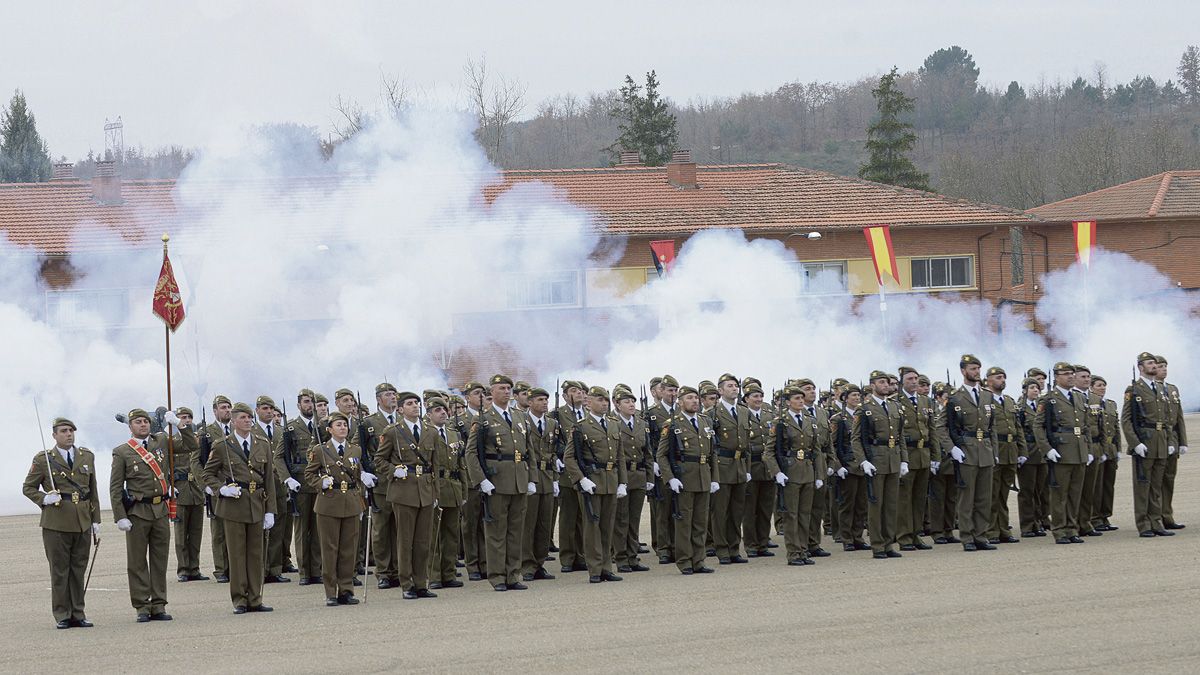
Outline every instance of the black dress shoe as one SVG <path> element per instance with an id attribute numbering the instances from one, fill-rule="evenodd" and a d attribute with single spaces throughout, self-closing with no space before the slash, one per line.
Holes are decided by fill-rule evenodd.
<path id="1" fill-rule="evenodd" d="M 692 568 L 684 568 L 680 570 L 682 575 L 693 575 L 694 571 Z"/>
<path id="2" fill-rule="evenodd" d="M 907 552 L 915 551 L 916 549 L 915 545 L 911 544 L 905 544 L 900 546 L 900 551 Z"/>
<path id="3" fill-rule="evenodd" d="M 723 557 L 725 558 L 719 558 L 717 562 L 721 565 L 726 565 L 731 564 L 731 559 L 727 557 Z"/>
<path id="4" fill-rule="evenodd" d="M 963 544 L 963 550 L 969 552 L 973 552 L 977 550 L 977 545 L 973 542 L 967 542 Z"/>
<path id="5" fill-rule="evenodd" d="M 343 596 L 341 599 L 341 604 L 348 605 L 356 605 L 360 603 L 360 600 L 355 597 L 350 593 L 348 592 L 343 594 Z"/>
<path id="6" fill-rule="evenodd" d="M 301 577 L 298 581 L 298 585 L 303 586 L 309 585 L 313 583 L 313 582 L 311 577 Z"/>
<path id="7" fill-rule="evenodd" d="M 229 583 L 230 580 L 228 575 L 217 574 L 215 577 L 217 583 Z"/>
<path id="8" fill-rule="evenodd" d="M 1071 543 L 1084 543 L 1084 540 L 1078 536 L 1070 536 L 1069 539 Z"/>
<path id="9" fill-rule="evenodd" d="M 780 547 L 779 546 L 779 545 L 773 542 L 768 541 L 767 548 L 771 549 Z M 778 532 L 779 536 L 783 536 L 783 534 Z"/>
<path id="10" fill-rule="evenodd" d="M 504 583 L 498 583 L 493 587 L 495 591 L 499 592 L 503 592 L 508 591 L 508 586 Z"/>
<path id="11" fill-rule="evenodd" d="M 810 557 L 805 556 L 807 557 L 802 558 L 801 561 L 804 565 L 814 565 L 816 564 L 814 560 Z"/>
<path id="12" fill-rule="evenodd" d="M 698 574 L 709 574 L 714 572 L 715 570 L 704 565 L 700 565 L 699 567 L 694 567 L 694 572 Z"/>
<path id="13" fill-rule="evenodd" d="M 72 622 L 68 619 L 64 619 L 56 623 L 56 629 L 68 629 L 72 627 Z"/>
<path id="14" fill-rule="evenodd" d="M 326 607 L 336 607 L 339 603 L 337 597 L 331 597 L 326 599 Z"/>
<path id="15" fill-rule="evenodd" d="M 636 564 L 631 565 L 629 569 L 630 572 L 642 572 L 649 571 L 648 567 L 639 563 L 634 563 Z"/>
<path id="16" fill-rule="evenodd" d="M 549 552 L 555 553 L 559 552 L 559 548 L 555 545 L 551 544 L 548 549 Z"/>
<path id="17" fill-rule="evenodd" d="M 534 572 L 533 577 L 534 580 L 552 580 L 556 578 L 555 576 L 543 568 L 540 568 Z"/>
<path id="18" fill-rule="evenodd" d="M 640 554 L 647 554 L 650 552 L 648 548 L 643 544 L 639 544 L 638 550 L 637 553 Z"/>
<path id="19" fill-rule="evenodd" d="M 356 577 L 352 578 L 352 585 L 355 587 L 359 587 L 363 586 L 363 582 Z"/>
<path id="20" fill-rule="evenodd" d="M 532 573 L 523 573 L 522 576 L 522 581 L 533 581 L 534 579 L 534 574 Z"/>
<path id="21" fill-rule="evenodd" d="M 1058 537 L 1055 541 L 1056 544 L 1068 544 L 1072 543 L 1069 537 Z"/>
<path id="22" fill-rule="evenodd" d="M 150 617 L 149 613 L 139 613 L 136 618 L 136 622 L 141 623 L 147 623 L 150 621 Z"/>
<path id="23" fill-rule="evenodd" d="M 632 573 L 632 568 L 628 565 L 620 565 L 617 569 L 618 572 L 623 573 Z"/>
<path id="24" fill-rule="evenodd" d="M 996 544 L 1000 543 L 1000 539 L 998 537 L 996 538 L 989 538 L 987 541 L 988 544 Z"/>
<path id="25" fill-rule="evenodd" d="M 759 557 L 774 557 L 776 554 L 771 551 L 767 550 L 757 552 Z"/>
<path id="26" fill-rule="evenodd" d="M 1158 536 L 1174 536 L 1174 532 L 1169 531 L 1164 529 L 1165 530 L 1154 530 L 1154 534 Z"/>
<path id="27" fill-rule="evenodd" d="M 416 594 L 418 598 L 436 598 L 437 594 L 427 589 L 417 589 Z"/>
<path id="28" fill-rule="evenodd" d="M 451 580 L 442 583 L 442 587 L 447 588 L 459 588 L 464 586 L 463 582 L 456 580 Z"/>
<path id="29" fill-rule="evenodd" d="M 1146 530 L 1148 531 L 1143 531 L 1139 533 L 1139 537 L 1146 538 L 1152 538 L 1157 535 L 1151 530 Z"/>
<path id="30" fill-rule="evenodd" d="M 74 627 L 87 628 L 93 627 L 95 625 L 84 617 L 80 619 L 72 619 L 70 624 Z"/>
<path id="31" fill-rule="evenodd" d="M 562 566 L 560 569 L 560 573 L 565 574 L 573 572 L 574 570 L 573 566 Z"/>
<path id="32" fill-rule="evenodd" d="M 730 562 L 734 564 L 741 564 L 748 563 L 748 559 L 739 555 L 735 555 L 730 558 Z"/>
<path id="33" fill-rule="evenodd" d="M 1094 529 L 1081 533 L 1082 536 L 1095 537 L 1103 536 L 1102 533 Z"/>
<path id="34" fill-rule="evenodd" d="M 861 551 L 865 551 L 872 550 L 870 545 L 864 542 L 855 542 L 853 545 L 855 550 Z"/>
<path id="35" fill-rule="evenodd" d="M 980 541 L 976 541 L 976 549 L 982 551 L 993 550 L 997 550 L 997 546 L 993 545 L 990 541 L 986 542 Z"/>
<path id="36" fill-rule="evenodd" d="M 471 572 L 469 575 L 469 581 L 479 581 L 483 578 L 481 573 L 477 572 Z"/>
<path id="37" fill-rule="evenodd" d="M 716 552 L 715 548 L 707 548 L 705 553 L 707 558 L 708 557 L 716 557 Z"/>
<path id="38" fill-rule="evenodd" d="M 920 541 L 913 545 L 918 550 L 931 550 L 933 547 L 930 545 Z"/>
<path id="39" fill-rule="evenodd" d="M 1185 529 L 1186 525 L 1179 523 L 1164 523 L 1165 529 L 1172 530 L 1178 530 Z"/>
<path id="40" fill-rule="evenodd" d="M 432 581 L 427 585 L 431 589 L 439 589 L 443 588 L 442 582 L 438 581 Z"/>
<path id="41" fill-rule="evenodd" d="M 939 544 L 939 545 L 951 543 L 944 537 L 937 537 L 934 541 L 935 544 Z"/>
<path id="42" fill-rule="evenodd" d="M 410 599 L 417 599 L 417 595 L 415 591 L 411 590 L 405 590 L 402 595 L 403 599 L 409 600 Z"/>
<path id="43" fill-rule="evenodd" d="M 877 552 L 873 553 L 873 559 L 887 559 L 887 554 L 883 552 Z"/>
<path id="44" fill-rule="evenodd" d="M 392 586 L 391 582 L 387 579 L 380 578 L 377 583 L 377 589 L 383 590 L 390 589 Z"/>
<path id="45" fill-rule="evenodd" d="M 150 619 L 152 621 L 170 621 L 174 618 L 169 614 L 162 612 L 163 613 L 151 614 Z"/>
<path id="46" fill-rule="evenodd" d="M 1037 529 L 1039 530 L 1035 531 L 1034 536 L 1039 537 L 1043 537 L 1048 536 L 1048 533 L 1046 529 Z"/>
<path id="47" fill-rule="evenodd" d="M 755 550 L 748 550 L 747 553 L 747 557 L 750 558 L 754 558 L 759 557 L 759 552 Z"/>
<path id="48" fill-rule="evenodd" d="M 959 538 L 952 536 L 948 536 L 950 537 L 946 537 L 947 543 L 962 543 L 962 542 Z"/>
<path id="49" fill-rule="evenodd" d="M 670 556 L 662 555 L 664 556 L 659 556 L 659 564 L 661 565 L 670 564 L 672 561 Z"/>
<path id="50" fill-rule="evenodd" d="M 1038 536 L 1035 531 L 1028 531 L 1020 533 L 1022 534 L 1020 535 L 1025 538 L 1030 538 Z"/>
<path id="51" fill-rule="evenodd" d="M 244 606 L 236 606 L 233 610 L 234 615 L 239 615 L 247 613 L 247 608 Z M 148 622 L 148 617 L 147 620 Z"/>
<path id="52" fill-rule="evenodd" d="M 589 582 L 594 584 L 603 582 L 601 576 L 597 575 L 590 575 L 589 578 Z"/>
<path id="53" fill-rule="evenodd" d="M 886 551 L 886 556 L 889 558 L 900 558 L 903 556 L 899 551 L 891 550 Z"/>
<path id="54" fill-rule="evenodd" d="M 786 563 L 790 566 L 804 566 L 805 564 L 802 558 L 795 558 L 797 559 L 791 559 Z"/>
<path id="55" fill-rule="evenodd" d="M 586 563 L 580 560 L 577 560 L 572 567 L 573 571 L 589 571 Z"/>
<path id="56" fill-rule="evenodd" d="M 852 544 L 843 544 L 843 551 L 846 552 L 851 552 L 856 550 L 855 546 Z"/>
<path id="57" fill-rule="evenodd" d="M 188 576 L 189 581 L 205 581 L 209 580 L 209 577 L 200 573 L 196 573 L 198 574 L 193 574 Z"/>
<path id="58" fill-rule="evenodd" d="M 246 611 L 253 612 L 272 612 L 274 608 L 262 604 L 256 606 L 248 607 Z M 350 595 L 347 600 L 347 604 L 357 604 L 357 600 Z"/>
<path id="59" fill-rule="evenodd" d="M 290 582 L 292 579 L 279 575 L 267 575 L 264 580 L 264 583 L 283 583 Z"/>
<path id="60" fill-rule="evenodd" d="M 293 564 L 289 564 L 284 566 L 282 570 L 284 574 L 289 573 L 299 573 L 298 567 L 297 569 Z"/>
<path id="61" fill-rule="evenodd" d="M 1011 535 L 1007 535 L 999 539 L 1000 543 L 1010 544 L 1015 543 L 1019 543 L 1021 540 Z"/>
<path id="62" fill-rule="evenodd" d="M 509 590 L 519 591 L 520 590 L 527 590 L 528 586 L 520 582 L 515 582 L 508 585 Z"/>
<path id="63" fill-rule="evenodd" d="M 190 579 L 188 575 L 183 574 L 179 574 L 178 576 L 177 574 L 177 581 L 181 583 L 187 582 L 191 580 Z"/>
<path id="64" fill-rule="evenodd" d="M 617 575 L 610 572 L 602 572 L 601 577 L 604 581 L 613 582 L 623 581 L 623 577 Z"/>

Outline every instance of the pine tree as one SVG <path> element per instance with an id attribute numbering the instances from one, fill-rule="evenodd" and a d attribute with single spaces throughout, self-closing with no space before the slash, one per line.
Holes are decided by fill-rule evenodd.
<path id="1" fill-rule="evenodd" d="M 929 190 L 927 174 L 920 172 L 908 157 L 906 153 L 912 150 L 917 140 L 912 124 L 900 118 L 913 111 L 915 100 L 905 95 L 896 85 L 898 70 L 894 67 L 890 73 L 881 77 L 877 88 L 872 90 L 880 116 L 867 130 L 868 136 L 866 147 L 870 155 L 868 161 L 860 167 L 858 175 L 867 180 L 921 190 Z"/>
<path id="2" fill-rule="evenodd" d="M 1186 95 L 1188 102 L 1194 105 L 1200 103 L 1200 50 L 1194 45 L 1189 45 L 1182 55 L 1177 70 L 1177 74 L 1180 80 L 1179 85 Z"/>
<path id="3" fill-rule="evenodd" d="M 25 97 L 21 91 L 17 90 L 11 100 L 7 109 L 0 112 L 0 182 L 35 182 L 48 180 L 51 173 L 51 163 L 47 146 L 37 131 L 34 116 L 28 109 Z"/>
<path id="4" fill-rule="evenodd" d="M 609 115 L 619 120 L 620 135 L 614 144 L 607 149 L 616 163 L 622 151 L 638 151 L 643 163 L 649 166 L 661 166 L 670 159 L 678 137 L 675 117 L 657 91 L 659 83 L 656 77 L 656 73 L 653 69 L 647 75 L 644 90 L 628 74 L 619 90 L 619 99 Z"/>

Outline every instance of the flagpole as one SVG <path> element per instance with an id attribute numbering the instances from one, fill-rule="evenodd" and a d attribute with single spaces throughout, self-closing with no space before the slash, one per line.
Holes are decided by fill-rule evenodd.
<path id="1" fill-rule="evenodd" d="M 171 373 L 170 340 L 171 327 L 164 323 L 166 373 L 167 407 L 170 411 L 174 411 L 172 400 Z M 174 464 L 173 433 L 169 427 L 167 431 L 168 445 L 168 469 L 172 491 L 174 490 L 175 468 Z M 177 500 L 172 494 L 168 500 L 168 510 L 172 521 L 178 522 L 177 507 Z M 165 232 L 162 236 L 164 262 L 168 261 L 168 249 L 169 235 Z"/>

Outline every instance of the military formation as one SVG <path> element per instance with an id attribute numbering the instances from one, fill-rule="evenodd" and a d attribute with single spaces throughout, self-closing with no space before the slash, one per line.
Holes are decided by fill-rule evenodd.
<path id="1" fill-rule="evenodd" d="M 398 588 L 405 599 L 435 598 L 438 591 L 484 580 L 496 591 L 525 591 L 529 583 L 557 578 L 545 566 L 555 552 L 561 573 L 586 572 L 589 583 L 618 582 L 656 560 L 687 575 L 714 573 L 707 561 L 730 566 L 777 555 L 772 533 L 782 537 L 782 563 L 803 568 L 829 555 L 824 540 L 885 560 L 951 543 L 973 552 L 1050 535 L 1057 544 L 1077 544 L 1112 530 L 1113 494 L 1121 454 L 1130 456 L 1136 529 L 1141 538 L 1172 536 L 1180 528 L 1171 505 L 1179 458 L 1188 451 L 1181 401 L 1163 358 L 1143 351 L 1120 404 L 1108 398 L 1108 383 L 1081 364 L 1056 363 L 1049 374 L 1029 368 L 1015 397 L 1007 394 L 1007 372 L 966 353 L 959 360 L 960 385 L 934 381 L 910 367 L 870 373 L 864 384 L 835 379 L 824 393 L 809 379 L 786 380 L 768 396 L 761 380 L 729 374 L 689 387 L 669 375 L 653 378 L 636 393 L 625 383 L 609 389 L 569 379 L 550 391 L 500 375 L 451 391 L 406 392 L 386 382 L 376 386 L 373 413 L 351 389 L 338 389 L 331 401 L 308 388 L 298 391 L 295 418 L 265 395 L 252 406 L 218 395 L 212 402 L 213 423 L 184 407 L 155 416 L 137 408 L 124 416 L 131 438 L 113 450 L 109 489 L 116 526 L 125 536 L 129 593 L 137 622 L 169 621 L 166 575 L 174 528 L 177 582 L 208 581 L 199 559 L 205 521 L 209 524 L 214 580 L 228 586 L 234 613 L 265 612 L 263 584 L 320 584 L 328 607 L 357 605 L 366 594 L 362 578 L 373 567 L 379 590 Z M 40 507 L 45 552 L 50 566 L 52 611 L 58 628 L 90 627 L 84 608 L 89 556 L 98 545 L 101 520 L 94 453 L 74 444 L 75 424 L 61 416 L 51 423 L 54 445 L 34 455 L 23 493 Z M 639 528 L 649 508 L 649 547 Z M 1016 528 L 1009 511 L 1016 492 Z"/>

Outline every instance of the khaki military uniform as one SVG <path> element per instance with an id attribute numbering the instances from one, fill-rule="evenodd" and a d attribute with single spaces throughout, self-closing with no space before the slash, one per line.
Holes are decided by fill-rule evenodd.
<path id="1" fill-rule="evenodd" d="M 1119 411 L 1114 401 L 1106 399 L 1102 403 L 1102 409 L 1100 417 L 1101 427 L 1101 435 L 1098 447 L 1101 453 L 1098 459 L 1102 460 L 1099 474 L 1096 485 L 1093 505 L 1092 528 L 1106 531 L 1113 528 L 1110 522 L 1113 512 L 1114 490 L 1121 445 L 1120 440 L 1120 424 Z"/>
<path id="2" fill-rule="evenodd" d="M 665 484 L 675 477 L 683 483 L 680 492 L 671 497 L 677 500 L 681 518 L 675 525 L 674 551 L 676 564 L 681 570 L 696 569 L 704 566 L 705 552 L 705 535 L 710 494 L 710 484 L 714 479 L 713 464 L 716 458 L 713 440 L 715 434 L 706 416 L 700 413 L 691 419 L 679 410 L 663 424 L 659 435 L 657 457 Z"/>
<path id="3" fill-rule="evenodd" d="M 840 495 L 839 514 L 840 539 L 844 547 L 866 548 L 867 544 L 863 540 L 863 532 L 867 528 L 868 510 L 867 479 L 854 456 L 852 438 L 860 409 L 850 410 L 846 408 L 838 411 L 831 421 L 834 430 L 833 437 L 833 445 L 838 465 L 837 469 L 846 468 L 846 478 L 839 478 L 835 484 L 835 492 Z"/>
<path id="4" fill-rule="evenodd" d="M 553 515 L 555 499 L 554 484 L 558 479 L 555 450 L 558 440 L 559 429 L 551 414 L 547 413 L 539 421 L 528 415 L 530 430 L 527 436 L 527 443 L 531 464 L 531 480 L 536 486 L 535 494 L 528 496 L 522 545 L 522 574 L 527 580 L 540 571 L 544 570 L 544 562 L 548 554 L 554 526 Z"/>
<path id="5" fill-rule="evenodd" d="M 283 483 L 276 470 L 275 458 L 282 451 L 284 436 L 284 429 L 273 422 L 268 425 L 261 425 L 256 418 L 251 431 L 270 444 L 272 449 L 271 479 L 275 482 L 275 511 L 277 521 L 272 529 L 264 532 L 265 560 L 266 574 L 270 576 L 282 576 L 285 567 L 291 562 L 290 550 L 291 534 L 293 526 L 290 492 Z"/>
<path id="6" fill-rule="evenodd" d="M 725 562 L 741 554 L 741 530 L 750 465 L 748 409 L 735 403 L 730 411 L 724 400 L 719 400 L 708 414 L 715 433 L 716 480 L 722 487 L 710 499 L 710 531 L 714 549 L 719 560 Z"/>
<path id="7" fill-rule="evenodd" d="M 804 408 L 803 413 L 806 423 L 814 427 L 817 473 L 815 479 L 821 481 L 820 488 L 814 483 L 810 513 L 810 523 L 807 529 L 808 536 L 807 551 L 822 553 L 821 542 L 823 533 L 822 522 L 826 518 L 827 492 L 832 490 L 828 483 L 828 469 L 833 463 L 833 453 L 829 421 L 826 410 L 814 405 Z"/>
<path id="8" fill-rule="evenodd" d="M 381 474 L 391 477 L 387 491 L 387 500 L 391 507 L 395 524 L 395 546 L 398 575 L 403 591 L 427 590 L 430 546 L 432 534 L 434 504 L 438 492 L 434 467 L 438 433 L 435 427 L 418 420 L 415 434 L 407 419 L 401 417 L 396 424 L 387 427 L 381 437 L 374 457 L 375 465 Z M 402 479 L 394 476 L 400 466 L 406 467 L 406 474 Z"/>
<path id="9" fill-rule="evenodd" d="M 90 553 L 92 526 L 100 523 L 100 508 L 94 455 L 88 448 L 71 448 L 72 460 L 69 465 L 56 447 L 36 454 L 23 484 L 23 494 L 41 509 L 40 524 L 45 553 L 50 569 L 52 612 L 56 621 L 85 619 L 85 576 Z M 43 506 L 43 499 L 52 490 L 56 490 L 63 500 L 51 506 Z"/>
<path id="10" fill-rule="evenodd" d="M 956 512 L 960 539 L 965 543 L 987 544 L 987 533 L 992 520 L 993 475 L 996 462 L 996 439 L 994 421 L 996 403 L 991 392 L 982 386 L 978 386 L 978 401 L 970 389 L 961 385 L 948 399 L 943 428 L 938 430 L 942 437 L 943 448 L 957 447 L 965 454 L 957 469 L 961 477 Z"/>
<path id="11" fill-rule="evenodd" d="M 506 420 L 502 412 L 493 405 L 482 412 L 472 425 L 467 444 L 467 468 L 471 484 L 479 486 L 486 477 L 494 486 L 494 491 L 488 500 L 493 521 L 485 524 L 487 578 L 494 588 L 502 584 L 510 585 L 521 581 L 521 553 L 527 489 L 532 473 L 526 442 L 528 430 L 528 417 L 518 411 L 507 411 L 511 420 Z M 484 466 L 488 468 L 490 475 L 485 475 Z"/>
<path id="12" fill-rule="evenodd" d="M 205 495 L 200 475 L 194 460 L 199 451 L 198 438 L 192 428 L 185 437 L 181 431 L 171 444 L 174 454 L 174 473 L 172 481 L 176 496 L 177 517 L 173 525 L 177 566 L 177 575 L 193 579 L 200 577 L 200 554 L 203 532 Z"/>
<path id="13" fill-rule="evenodd" d="M 1086 414 L 1086 423 L 1084 433 L 1089 455 L 1093 458 L 1086 464 L 1079 511 L 1080 532 L 1085 536 L 1098 535 L 1092 526 L 1092 520 L 1096 510 L 1095 495 L 1102 469 L 1100 460 L 1104 445 L 1102 430 L 1103 422 L 1103 402 L 1090 393 L 1074 389 L 1073 393 L 1075 397 L 1083 397 Z"/>
<path id="14" fill-rule="evenodd" d="M 471 482 L 469 472 L 464 478 L 466 493 L 466 505 L 461 509 L 463 562 L 468 573 L 482 579 L 487 578 L 486 559 L 487 546 L 483 524 L 483 508 L 482 495 L 479 490 L 477 482 Z M 458 416 L 452 418 L 451 422 L 462 439 L 467 439 L 478 415 L 470 413 L 469 409 Z M 464 457 L 466 449 L 464 444 Z"/>
<path id="15" fill-rule="evenodd" d="M 771 516 L 775 507 L 776 495 L 776 483 L 765 462 L 764 452 L 774 417 L 764 406 L 757 411 L 746 409 L 746 421 L 751 479 L 747 487 L 747 494 L 743 514 L 743 536 L 748 557 L 757 557 L 769 552 Z"/>
<path id="16" fill-rule="evenodd" d="M 209 500 L 213 507 L 213 512 L 210 519 L 211 545 L 215 576 L 227 578 L 229 574 L 228 559 L 223 520 L 216 512 L 215 505 L 218 498 L 215 494 L 209 496 Z M 214 421 L 205 428 L 203 433 L 210 448 L 216 448 L 232 430 L 232 422 L 221 423 Z M 202 472 L 211 454 L 206 457 L 202 457 L 197 452 L 197 465 L 192 469 L 199 472 L 203 481 Z"/>
<path id="17" fill-rule="evenodd" d="M 639 531 L 644 505 L 648 499 L 646 485 L 654 482 L 653 467 L 654 453 L 646 422 L 635 414 L 629 423 L 619 417 L 614 420 L 619 427 L 620 452 L 626 471 L 627 497 L 617 502 L 615 527 L 613 539 L 614 559 L 619 571 L 630 571 L 633 566 L 640 564 L 639 553 Z"/>
<path id="18" fill-rule="evenodd" d="M 872 551 L 877 555 L 898 549 L 896 524 L 898 508 L 900 464 L 908 462 L 908 452 L 903 442 L 903 425 L 900 406 L 896 401 L 879 401 L 869 394 L 860 408 L 852 429 L 852 441 L 854 464 L 860 468 L 865 460 L 876 467 L 876 475 L 866 477 L 868 483 L 873 482 L 875 500 L 868 503 L 868 527 Z"/>
<path id="19" fill-rule="evenodd" d="M 564 460 L 566 477 L 578 490 L 581 510 L 585 513 L 583 525 L 583 553 L 590 577 L 614 573 L 612 552 L 617 504 L 617 485 L 627 485 L 627 473 L 621 452 L 621 423 L 607 416 L 598 419 L 590 412 L 572 427 L 566 440 L 566 450 Z M 592 494 L 588 494 L 579 486 L 584 477 L 595 483 Z"/>
<path id="20" fill-rule="evenodd" d="M 560 480 L 559 513 L 558 523 L 559 547 L 558 559 L 563 572 L 568 572 L 585 567 L 582 536 L 584 515 L 579 507 L 581 503 L 575 485 L 568 480 Z M 567 439 L 579 418 L 587 414 L 583 408 L 574 409 L 564 404 L 552 412 L 560 429 L 560 439 Z M 565 464 L 566 447 L 561 447 L 560 451 Z"/>
<path id="21" fill-rule="evenodd" d="M 809 532 L 813 503 L 814 483 L 818 475 L 818 459 L 816 426 L 801 415 L 785 408 L 770 426 L 766 451 L 763 456 L 763 461 L 773 481 L 778 473 L 786 474 L 788 480 L 783 488 L 783 519 L 785 546 L 789 563 L 809 559 Z"/>
<path id="22" fill-rule="evenodd" d="M 395 582 L 399 579 L 397 542 L 396 537 L 398 532 L 394 514 L 394 508 L 381 507 L 380 511 L 372 514 L 371 523 L 371 552 L 374 563 L 376 576 L 381 581 Z M 378 451 L 378 441 L 390 425 L 402 421 L 403 417 L 397 409 L 389 415 L 379 410 L 363 419 L 372 438 L 373 447 L 369 449 L 373 460 Z M 376 466 L 377 483 L 374 489 L 378 494 L 388 494 L 393 475 Z"/>
<path id="23" fill-rule="evenodd" d="M 1009 494 L 1017 479 L 1018 457 L 1027 456 L 1024 431 L 1019 416 L 1019 404 L 1009 396 L 1001 394 L 997 399 L 994 394 L 993 425 L 996 438 L 996 465 L 993 472 L 991 506 L 991 523 L 986 535 L 989 540 L 1003 540 L 1013 536 L 1010 523 Z"/>
<path id="24" fill-rule="evenodd" d="M 1019 488 L 1018 503 L 1021 535 L 1025 537 L 1032 536 L 1042 536 L 1050 526 L 1049 511 L 1048 466 L 1045 454 L 1039 447 L 1033 432 L 1033 427 L 1036 422 L 1037 402 L 1023 399 L 1018 405 L 1017 414 L 1022 434 L 1025 439 L 1025 461 L 1021 462 L 1017 471 Z"/>
<path id="25" fill-rule="evenodd" d="M 214 494 L 216 514 L 223 520 L 229 560 L 230 593 L 233 606 L 251 609 L 262 606 L 262 586 L 264 578 L 264 550 L 263 525 L 266 513 L 275 513 L 277 500 L 274 467 L 274 448 L 266 438 L 252 432 L 247 440 L 241 439 L 234 433 L 214 445 L 203 473 L 204 481 Z M 220 496 L 219 488 L 232 483 L 242 488 L 238 498 Z M 248 444 L 248 451 L 242 444 Z"/>
<path id="26" fill-rule="evenodd" d="M 364 493 L 361 481 L 361 448 L 347 439 L 339 453 L 338 444 L 331 439 L 326 443 L 309 447 L 304 468 L 305 485 L 316 494 L 314 508 L 321 553 L 322 580 L 326 598 L 343 598 L 353 595 L 353 581 L 356 568 L 356 557 L 362 515 L 365 509 Z M 331 487 L 323 489 L 322 483 L 325 476 L 332 479 Z"/>
<path id="27" fill-rule="evenodd" d="M 1173 420 L 1172 403 L 1161 383 L 1148 384 L 1140 378 L 1126 389 L 1121 415 L 1121 425 L 1134 466 L 1132 471 L 1135 519 L 1138 533 L 1165 531 L 1162 490 L 1169 445 L 1172 441 L 1170 426 Z M 1145 459 L 1136 455 L 1135 449 L 1140 443 L 1146 446 Z"/>
<path id="28" fill-rule="evenodd" d="M 1170 528 L 1176 525 L 1173 508 L 1173 495 L 1178 463 L 1180 457 L 1179 446 L 1187 446 L 1186 429 L 1183 415 L 1182 404 L 1178 388 L 1173 384 L 1164 382 L 1159 384 L 1166 387 L 1167 397 L 1171 404 L 1172 413 L 1169 428 L 1171 435 L 1171 447 L 1175 447 L 1175 452 L 1167 456 L 1164 469 L 1162 492 L 1162 510 L 1164 526 Z"/>
<path id="29" fill-rule="evenodd" d="M 167 435 L 162 432 L 148 437 L 140 447 L 149 453 L 150 461 L 144 460 L 129 442 L 114 448 L 110 478 L 110 492 L 114 521 L 129 518 L 133 528 L 126 533 L 127 565 L 131 604 L 138 614 L 156 615 L 165 613 L 166 597 L 166 574 L 170 545 L 170 530 L 167 500 L 170 478 L 167 461 Z M 134 438 L 130 442 L 139 445 Z"/>
<path id="30" fill-rule="evenodd" d="M 945 428 L 947 411 L 944 406 L 934 403 L 934 443 L 936 447 L 936 456 L 940 457 L 938 470 L 930 477 L 932 486 L 928 508 L 929 512 L 930 532 L 936 544 L 957 543 L 961 541 L 955 534 L 959 493 L 959 485 L 954 468 L 955 463 L 952 459 L 950 452 L 953 446 L 947 437 L 943 438 L 941 430 Z"/>
<path id="31" fill-rule="evenodd" d="M 434 514 L 429 570 L 431 585 L 441 586 L 456 580 L 456 561 L 460 547 L 461 514 L 466 498 L 465 445 L 463 439 L 448 422 L 444 427 L 430 426 L 434 436 L 435 450 L 432 454 L 435 465 L 437 497 L 438 506 Z"/>
<path id="32" fill-rule="evenodd" d="M 291 435 L 293 451 L 290 457 L 286 456 L 285 444 L 280 444 L 276 449 L 274 468 L 280 483 L 290 477 L 300 483 L 300 489 L 291 494 L 291 498 L 295 505 L 297 513 L 292 519 L 297 567 L 302 578 L 309 579 L 321 576 L 321 546 L 318 533 L 315 507 L 319 491 L 310 484 L 306 476 L 309 451 L 313 445 L 320 442 L 315 434 L 321 434 L 321 438 L 328 438 L 328 432 L 315 419 L 307 420 L 302 417 L 297 417 L 287 423 L 283 433 Z"/>
<path id="33" fill-rule="evenodd" d="M 926 517 L 932 463 L 940 459 L 937 444 L 933 442 L 934 430 L 934 415 L 932 402 L 926 395 L 901 393 L 895 398 L 901 409 L 903 440 L 908 452 L 909 473 L 899 479 L 899 490 L 897 524 L 897 540 L 901 547 L 910 550 L 923 543 L 920 538 Z"/>
<path id="34" fill-rule="evenodd" d="M 667 481 L 662 475 L 661 462 L 656 459 L 660 466 L 660 473 L 653 479 L 658 485 L 659 492 L 664 499 L 656 506 L 652 503 L 652 548 L 660 560 L 674 561 L 675 522 L 668 501 L 670 497 Z M 656 445 L 652 450 L 657 457 L 657 444 L 664 427 L 668 425 L 671 418 L 679 408 L 678 401 L 669 411 L 664 403 L 659 402 L 645 411 L 644 416 L 653 440 Z"/>
<path id="35" fill-rule="evenodd" d="M 1060 458 L 1050 469 L 1050 493 L 1051 515 L 1055 539 L 1076 537 L 1080 534 L 1079 505 L 1081 499 L 1088 452 L 1087 431 L 1088 414 L 1082 397 L 1074 394 L 1066 395 L 1057 387 L 1053 387 L 1050 392 L 1039 398 L 1038 411 L 1033 429 L 1034 435 L 1040 449 L 1047 455 L 1052 448 L 1061 454 Z"/>

